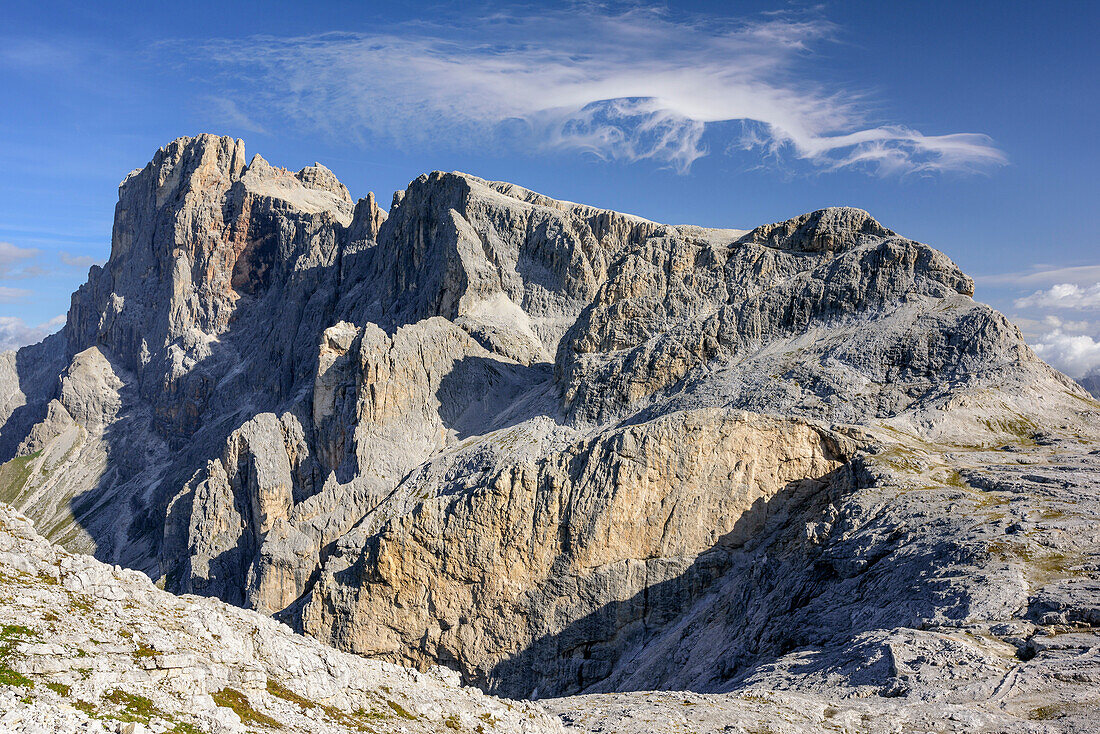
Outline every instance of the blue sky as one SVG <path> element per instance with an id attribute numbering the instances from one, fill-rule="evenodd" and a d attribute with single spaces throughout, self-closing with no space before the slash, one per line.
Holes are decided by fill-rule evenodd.
<path id="1" fill-rule="evenodd" d="M 553 196 L 633 213 L 659 221 L 746 228 L 833 204 L 862 207 L 895 231 L 941 248 L 977 279 L 979 297 L 1014 317 L 1043 357 L 1076 377 L 1100 367 L 1100 252 L 1093 222 L 1098 203 L 1096 124 L 1100 106 L 1095 84 L 1100 3 L 908 2 L 581 4 L 224 3 L 159 4 L 42 2 L 6 5 L 0 42 L 0 246 L 0 346 L 11 347 L 56 328 L 89 264 L 106 260 L 118 181 L 173 138 L 207 131 L 243 137 L 250 151 L 293 170 L 320 160 L 359 197 L 373 190 L 382 202 L 425 170 L 457 170 L 515 182 Z"/>

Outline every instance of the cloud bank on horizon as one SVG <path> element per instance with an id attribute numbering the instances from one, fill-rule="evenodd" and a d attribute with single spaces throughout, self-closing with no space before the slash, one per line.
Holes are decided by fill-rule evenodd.
<path id="1" fill-rule="evenodd" d="M 1013 311 L 1008 312 L 1038 356 L 1073 378 L 1100 377 L 1100 265 L 1054 267 L 1038 265 L 1028 271 L 985 276 L 977 279 L 984 285 L 1032 292 L 1012 300 Z"/>
<path id="2" fill-rule="evenodd" d="M 580 6 L 567 11 L 543 11 L 535 15 L 504 12 L 464 21 L 460 40 L 453 27 L 422 22 L 386 33 L 329 33 L 291 38 L 263 37 L 165 44 L 166 50 L 198 63 L 212 63 L 227 85 L 226 95 L 212 102 L 237 124 L 263 131 L 272 115 L 333 134 L 371 135 L 406 145 L 447 139 L 455 144 L 587 153 L 606 160 L 652 160 L 685 172 L 710 149 L 703 134 L 716 125 L 730 125 L 724 149 L 755 151 L 774 161 L 796 160 L 815 170 L 858 168 L 879 175 L 950 171 L 978 172 L 1006 163 L 1006 157 L 985 134 L 971 132 L 928 135 L 903 124 L 873 124 L 863 95 L 832 89 L 807 77 L 813 46 L 833 39 L 837 27 L 823 19 L 776 13 L 757 21 L 676 18 L 664 11 L 634 8 L 617 13 L 598 6 Z"/>

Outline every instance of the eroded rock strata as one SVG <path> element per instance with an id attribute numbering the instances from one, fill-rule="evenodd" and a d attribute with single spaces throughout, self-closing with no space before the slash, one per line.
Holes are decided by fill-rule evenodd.
<path id="1" fill-rule="evenodd" d="M 859 209 L 826 209 L 748 231 L 665 225 L 546 197 L 512 185 L 439 171 L 419 177 L 382 212 L 372 195 L 357 201 L 320 163 L 294 173 L 246 156 L 242 141 L 205 135 L 174 141 L 121 183 L 110 258 L 74 296 L 65 328 L 41 344 L 0 357 L 0 499 L 20 508 L 51 541 L 151 575 L 170 591 L 198 593 L 271 614 L 338 648 L 413 666 L 445 665 L 489 691 L 527 697 L 648 690 L 735 691 L 770 671 L 836 688 L 910 695 L 897 666 L 862 674 L 838 660 L 907 630 L 965 628 L 1015 644 L 1048 582 L 1096 582 L 1095 533 L 1083 525 L 1092 512 L 1092 473 L 1076 485 L 1072 532 L 1084 544 L 1056 562 L 1012 550 L 1016 525 L 1062 538 L 1043 517 L 1049 496 L 1031 489 L 1002 495 L 999 446 L 1032 452 L 1055 444 L 1071 464 L 1095 449 L 1100 403 L 1035 357 L 1008 319 L 972 299 L 974 283 L 943 253 L 890 231 Z M 792 655 L 822 656 L 819 678 L 797 672 Z M 1094 625 L 1085 611 L 1065 624 Z M 972 650 L 944 657 L 959 666 Z"/>

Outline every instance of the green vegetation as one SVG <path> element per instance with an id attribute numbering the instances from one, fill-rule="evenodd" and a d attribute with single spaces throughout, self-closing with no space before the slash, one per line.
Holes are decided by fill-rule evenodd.
<path id="1" fill-rule="evenodd" d="M 444 720 L 444 725 L 448 728 L 454 730 L 459 730 L 461 727 L 460 722 L 457 715 L 451 715 Z"/>
<path id="2" fill-rule="evenodd" d="M 15 643 L 22 640 L 32 640 L 38 638 L 38 632 L 25 626 L 8 624 L 0 627 L 0 685 L 17 686 L 33 688 L 35 683 L 30 679 L 14 670 L 10 667 L 9 662 L 15 655 Z"/>
<path id="3" fill-rule="evenodd" d="M 64 684 L 52 682 L 46 682 L 46 687 L 63 697 L 68 697 L 71 691 L 71 687 Z"/>
<path id="4" fill-rule="evenodd" d="M 195 726 L 189 723 L 181 722 L 177 722 L 173 728 L 168 730 L 166 734 L 203 734 L 203 732 Z"/>
<path id="5" fill-rule="evenodd" d="M 86 614 L 91 612 L 94 610 L 94 606 L 90 600 L 71 593 L 70 598 L 69 606 L 72 611 L 82 612 Z"/>
<path id="6" fill-rule="evenodd" d="M 1 465 L 0 466 L 0 502 L 11 504 L 15 505 L 18 498 L 31 475 L 30 463 L 42 454 L 41 450 L 30 455 L 16 457 Z"/>
<path id="7" fill-rule="evenodd" d="M 1040 547 L 1034 549 L 1027 544 L 1020 542 L 996 541 L 989 544 L 988 550 L 991 556 L 1006 562 L 1021 562 L 1027 574 L 1033 582 L 1043 583 L 1060 578 L 1069 578 L 1081 575 L 1083 571 L 1079 570 L 1084 559 L 1078 554 L 1069 554 Z"/>
<path id="8" fill-rule="evenodd" d="M 150 699 L 124 691 L 120 689 L 116 689 L 103 698 L 108 701 L 123 708 L 121 713 L 111 717 L 124 722 L 133 722 L 148 723 L 152 717 L 167 718 L 167 716 L 154 705 Z"/>
<path id="9" fill-rule="evenodd" d="M 266 687 L 267 692 L 280 699 L 296 704 L 304 710 L 321 710 L 330 720 L 346 727 L 369 733 L 374 731 L 365 723 L 372 720 L 379 720 L 387 718 L 386 713 L 360 708 L 352 713 L 347 713 L 333 706 L 318 703 L 310 700 L 292 691 L 274 679 L 268 679 Z"/>
<path id="10" fill-rule="evenodd" d="M 255 724 L 275 728 L 280 728 L 279 722 L 253 708 L 243 694 L 231 688 L 224 688 L 211 695 L 216 705 L 231 709 L 244 724 Z"/>
<path id="11" fill-rule="evenodd" d="M 9 624 L 0 627 L 0 641 L 4 641 L 22 639 L 37 639 L 40 635 L 34 630 L 22 625 L 15 625 Z"/>
<path id="12" fill-rule="evenodd" d="M 132 655 L 138 659 L 155 657 L 158 653 L 158 652 L 142 643 L 138 643 L 137 648 Z"/>
<path id="13" fill-rule="evenodd" d="M 318 707 L 318 704 L 295 693 L 273 679 L 268 678 L 266 688 L 267 692 L 276 697 L 296 704 L 306 710 L 312 709 Z"/>
<path id="14" fill-rule="evenodd" d="M 98 718 L 98 713 L 96 707 L 92 704 L 86 701 L 78 700 L 73 702 L 73 706 L 90 717 Z"/>
<path id="15" fill-rule="evenodd" d="M 401 705 L 394 701 L 387 699 L 386 703 L 399 717 L 411 720 L 417 719 L 414 715 L 405 710 Z"/>
<path id="16" fill-rule="evenodd" d="M 25 676 L 13 670 L 4 663 L 0 662 L 0 685 L 13 686 L 19 686 L 29 688 L 34 688 L 34 682 Z"/>
<path id="17" fill-rule="evenodd" d="M 1063 713 L 1064 706 L 1058 704 L 1052 704 L 1040 707 L 1033 710 L 1029 715 L 1030 720 L 1049 720 L 1059 718 Z"/>
<path id="18" fill-rule="evenodd" d="M 1009 418 L 1001 420 L 993 420 L 985 419 L 980 421 L 992 432 L 1011 435 L 1022 445 L 1034 445 L 1034 436 L 1041 430 L 1036 423 L 1022 415 L 1017 414 L 1015 418 Z"/>
<path id="19" fill-rule="evenodd" d="M 51 585 L 55 586 L 60 584 L 59 580 L 53 576 L 45 573 L 39 573 L 36 578 L 41 582 L 47 585 Z"/>
<path id="20" fill-rule="evenodd" d="M 129 693 L 120 689 L 115 689 L 105 696 L 103 700 L 122 708 L 117 712 L 103 712 L 95 704 L 82 700 L 72 701 L 73 707 L 81 711 L 91 718 L 108 721 L 130 722 L 148 724 L 153 719 L 161 719 L 173 725 L 165 734 L 204 734 L 202 730 L 190 723 L 178 722 L 170 715 L 155 706 L 151 700 L 142 696 Z M 65 692 L 68 696 L 69 686 L 64 686 Z M 48 684 L 52 689 L 54 684 Z"/>

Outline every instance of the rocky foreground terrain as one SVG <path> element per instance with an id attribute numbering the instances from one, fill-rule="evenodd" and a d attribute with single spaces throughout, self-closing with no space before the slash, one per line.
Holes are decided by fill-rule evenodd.
<path id="1" fill-rule="evenodd" d="M 154 631 L 159 607 L 208 610 L 236 624 L 289 634 L 266 614 L 363 662 L 288 636 L 285 645 L 341 661 L 307 684 L 271 650 L 202 643 L 203 630 L 187 628 L 169 643 L 200 657 L 201 682 L 183 696 L 127 643 L 111 638 L 104 669 L 130 671 L 133 690 L 181 726 L 241 726 L 210 696 L 227 687 L 287 727 L 310 725 L 292 716 L 328 716 L 330 726 L 449 726 L 476 729 L 480 708 L 505 705 L 454 686 L 440 668 L 490 694 L 527 702 L 499 726 L 563 726 L 595 731 L 1084 731 L 1097 729 L 1100 604 L 1100 402 L 1037 358 L 1007 318 L 972 299 L 974 283 L 942 252 L 894 233 L 859 209 L 832 208 L 744 231 L 660 224 L 457 173 L 421 175 L 383 211 L 372 196 L 357 200 L 319 163 L 295 173 L 246 156 L 242 141 L 206 135 L 175 140 L 121 183 L 109 261 L 76 293 L 63 331 L 0 361 L 0 495 L 57 546 L 144 573 L 169 592 L 213 597 L 251 612 L 152 590 L 134 575 L 63 556 L 123 585 L 110 605 L 85 610 L 115 635 L 140 617 Z M 121 712 L 107 680 L 38 668 L 43 635 L 80 636 L 80 615 L 34 616 L 33 598 L 64 600 L 76 589 L 64 574 L 15 566 L 9 669 L 37 685 L 5 694 L 32 722 L 70 705 L 47 682 L 69 687 L 96 711 Z M 347 717 L 385 710 L 377 697 L 384 674 L 403 682 L 415 719 L 377 723 Z M 61 554 L 22 539 L 9 558 Z M 429 703 L 449 684 L 454 708 Z M 346 689 L 349 676 L 365 680 L 358 694 Z"/>
<path id="2" fill-rule="evenodd" d="M 56 549 L 36 534 L 27 519 L 0 504 L 0 702 L 0 732 L 168 732 L 175 733 L 260 731 L 317 732 L 439 732 L 443 731 L 558 732 L 562 725 L 534 704 L 496 699 L 459 685 L 457 674 L 440 668 L 423 674 L 337 651 L 300 635 L 264 616 L 209 599 L 176 597 L 156 588 L 145 575 Z"/>

